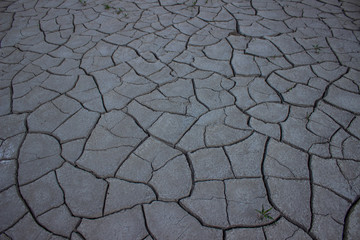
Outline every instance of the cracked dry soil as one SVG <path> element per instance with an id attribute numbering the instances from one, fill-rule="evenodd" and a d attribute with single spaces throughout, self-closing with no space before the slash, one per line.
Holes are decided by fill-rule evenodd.
<path id="1" fill-rule="evenodd" d="M 314 239 L 322 240 L 360 239 L 360 2 L 355 0 L 124 0 L 1 0 L 0 6 L 0 239 L 53 239 L 90 240 L 221 239 L 225 240 Z M 263 217 L 255 210 L 269 210 L 270 218 Z"/>

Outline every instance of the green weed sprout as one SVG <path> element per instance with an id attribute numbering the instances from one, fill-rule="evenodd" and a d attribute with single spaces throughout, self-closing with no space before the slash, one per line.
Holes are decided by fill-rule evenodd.
<path id="1" fill-rule="evenodd" d="M 266 210 L 264 208 L 262 204 L 262 208 L 260 212 L 260 210 L 255 210 L 260 214 L 260 218 L 261 220 L 268 219 L 272 220 L 274 219 L 270 216 L 270 212 L 273 208 L 272 207 Z"/>

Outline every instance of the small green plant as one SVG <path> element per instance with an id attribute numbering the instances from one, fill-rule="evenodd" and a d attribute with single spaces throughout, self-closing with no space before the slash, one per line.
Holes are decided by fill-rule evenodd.
<path id="1" fill-rule="evenodd" d="M 79 0 L 80 3 L 84 6 L 86 6 L 87 2 L 84 0 Z"/>
<path id="2" fill-rule="evenodd" d="M 195 0 L 193 3 L 194 7 L 196 5 L 198 0 Z"/>
<path id="3" fill-rule="evenodd" d="M 315 51 L 316 54 L 319 54 L 321 49 L 321 48 L 318 44 L 314 44 L 316 45 L 313 45 L 313 47 Z"/>
<path id="4" fill-rule="evenodd" d="M 284 92 L 285 93 L 287 93 L 294 89 L 296 85 L 295 85 L 291 87 Z"/>
<path id="5" fill-rule="evenodd" d="M 272 220 L 274 219 L 270 216 L 270 212 L 273 208 L 272 207 L 266 210 L 264 208 L 262 204 L 262 208 L 260 212 L 260 210 L 256 210 L 259 214 L 260 221 L 261 220 L 268 219 Z"/>
<path id="6" fill-rule="evenodd" d="M 119 14 L 123 12 L 123 9 L 119 8 L 117 8 L 116 11 L 117 14 Z"/>
<path id="7" fill-rule="evenodd" d="M 115 11 L 118 15 L 122 13 L 123 13 L 126 18 L 127 18 L 128 15 L 125 11 L 125 10 L 119 7 L 120 8 L 113 7 L 115 6 L 111 6 L 108 4 L 103 4 L 104 8 L 107 10 L 111 9 L 115 10 Z"/>

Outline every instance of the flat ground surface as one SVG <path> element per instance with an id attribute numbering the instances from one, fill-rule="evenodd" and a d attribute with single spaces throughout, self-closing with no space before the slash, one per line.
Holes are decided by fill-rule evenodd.
<path id="1" fill-rule="evenodd" d="M 174 0 L 140 0 L 136 1 L 68 0 L 1 0 L 0 5 L 0 159 L 0 239 L 87 239 L 91 240 L 180 239 L 189 240 L 232 239 L 300 239 L 360 239 L 360 3 L 356 0 L 200 0 L 196 1 Z"/>

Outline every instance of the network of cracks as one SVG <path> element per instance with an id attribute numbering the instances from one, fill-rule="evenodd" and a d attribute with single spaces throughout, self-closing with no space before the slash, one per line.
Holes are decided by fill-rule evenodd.
<path id="1" fill-rule="evenodd" d="M 0 239 L 147 239 L 293 239 L 360 239 L 360 234 L 360 3 L 356 0 L 135 0 L 36 0 L 2 0 L 0 6 Z"/>

